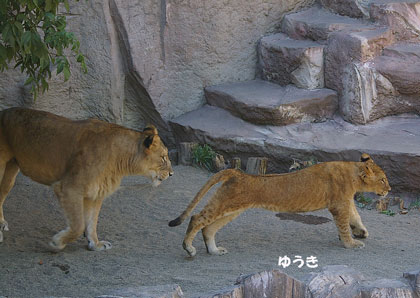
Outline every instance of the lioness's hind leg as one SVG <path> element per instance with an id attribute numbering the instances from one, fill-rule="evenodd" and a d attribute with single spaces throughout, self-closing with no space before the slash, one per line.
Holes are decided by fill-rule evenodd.
<path id="1" fill-rule="evenodd" d="M 217 232 L 219 230 L 228 223 L 235 219 L 238 216 L 243 212 L 239 211 L 234 213 L 233 214 L 227 215 L 215 221 L 202 229 L 203 238 L 206 245 L 207 251 L 209 254 L 218 255 L 223 255 L 227 253 L 226 249 L 222 247 L 217 247 L 215 240 L 215 235 Z"/>
<path id="2" fill-rule="evenodd" d="M 85 227 L 84 217 L 83 210 L 83 198 L 77 191 L 67 190 L 62 191 L 59 183 L 54 189 L 65 215 L 68 224 L 67 228 L 54 235 L 51 242 L 50 241 L 50 246 L 58 250 L 64 249 L 67 244 L 76 240 L 81 236 Z"/>
<path id="3" fill-rule="evenodd" d="M 362 222 L 359 214 L 354 203 L 354 201 L 352 201 L 350 205 L 350 220 L 349 220 L 353 235 L 357 238 L 367 238 L 368 236 L 368 232 L 366 228 Z"/>
<path id="4" fill-rule="evenodd" d="M 353 239 L 351 235 L 350 229 L 349 218 L 350 217 L 349 213 L 343 210 L 331 209 L 329 210 L 332 214 L 339 232 L 339 236 L 341 240 L 346 248 L 357 248 L 364 247 L 364 243 L 358 240 Z"/>
<path id="5" fill-rule="evenodd" d="M 103 202 L 103 198 L 99 198 L 95 199 L 85 198 L 84 201 L 84 214 L 86 226 L 86 230 L 85 231 L 88 242 L 88 250 L 99 251 L 109 249 L 112 247 L 111 243 L 107 241 L 99 241 L 97 235 L 97 223 L 100 210 Z"/>
<path id="6" fill-rule="evenodd" d="M 14 159 L 11 159 L 4 167 L 3 165 L 1 171 L 2 176 L 0 186 L 0 242 L 4 241 L 3 240 L 3 236 L 2 231 L 8 231 L 8 224 L 4 218 L 3 209 L 3 205 L 6 198 L 8 194 L 13 186 L 15 182 L 16 177 L 19 171 L 19 167 Z"/>

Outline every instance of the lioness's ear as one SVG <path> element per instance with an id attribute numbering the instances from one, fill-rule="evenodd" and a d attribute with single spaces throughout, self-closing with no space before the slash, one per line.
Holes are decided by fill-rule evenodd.
<path id="1" fill-rule="evenodd" d="M 146 148 L 150 148 L 153 143 L 153 141 L 155 136 L 153 133 L 152 135 L 148 135 L 143 142 L 143 143 Z"/>
<path id="2" fill-rule="evenodd" d="M 360 161 L 361 159 L 361 162 L 367 162 L 368 160 L 372 160 L 370 156 L 368 154 L 364 153 L 361 155 Z"/>
<path id="3" fill-rule="evenodd" d="M 158 132 L 155 126 L 151 125 L 148 125 L 144 128 L 143 132 L 150 132 L 155 135 L 159 134 L 158 133 Z"/>

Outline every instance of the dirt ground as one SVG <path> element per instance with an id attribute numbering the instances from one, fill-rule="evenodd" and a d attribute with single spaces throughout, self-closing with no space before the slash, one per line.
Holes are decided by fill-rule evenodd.
<path id="1" fill-rule="evenodd" d="M 263 210 L 249 210 L 216 234 L 218 244 L 227 248 L 229 253 L 223 256 L 211 256 L 207 254 L 201 235 L 197 235 L 194 244 L 197 249 L 197 256 L 191 260 L 181 246 L 188 221 L 177 227 L 171 228 L 166 223 L 179 215 L 211 174 L 203 170 L 191 167 L 175 166 L 175 175 L 154 189 L 145 178 L 131 177 L 124 180 L 120 189 L 105 201 L 99 219 L 98 232 L 100 239 L 112 241 L 113 249 L 101 252 L 91 252 L 86 249 L 86 240 L 82 238 L 58 253 L 51 252 L 47 244 L 55 233 L 66 225 L 51 188 L 34 183 L 20 175 L 5 204 L 5 217 L 9 224 L 10 231 L 4 233 L 4 241 L 0 246 L 0 296 L 13 297 L 42 297 L 46 296 L 91 297 L 108 294 L 117 289 L 145 286 L 179 284 L 186 295 L 190 297 L 231 286 L 240 274 L 248 274 L 273 268 L 281 269 L 290 275 L 299 278 L 310 272 L 319 271 L 323 266 L 338 264 L 348 265 L 360 271 L 369 279 L 388 278 L 401 278 L 403 272 L 420 267 L 420 212 L 414 209 L 405 215 L 388 216 L 373 210 L 358 210 L 370 234 L 369 239 L 365 240 L 366 248 L 352 250 L 343 248 L 339 241 L 335 225 L 330 221 L 315 225 L 301 218 L 297 221 L 287 216 L 278 217 L 275 213 Z M 297 262 L 284 269 L 278 266 L 278 258 L 288 256 L 293 260 L 296 256 L 317 258 L 319 268 L 311 269 L 305 265 L 300 269 Z M 332 219 L 331 215 L 326 211 L 309 213 L 310 215 Z M 197 209 L 203 206 L 205 199 Z"/>

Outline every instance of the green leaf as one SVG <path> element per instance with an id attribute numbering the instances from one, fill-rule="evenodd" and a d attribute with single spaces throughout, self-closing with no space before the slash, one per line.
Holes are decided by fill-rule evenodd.
<path id="1" fill-rule="evenodd" d="M 67 12 L 70 12 L 70 9 L 68 0 L 64 0 L 64 2 L 63 2 Z"/>
<path id="2" fill-rule="evenodd" d="M 29 77 L 28 78 L 25 82 L 24 85 L 28 85 L 32 83 L 34 80 L 35 79 L 31 76 Z"/>
<path id="3" fill-rule="evenodd" d="M 70 72 L 69 65 L 65 65 L 63 70 L 64 78 L 65 81 L 68 81 L 69 78 L 71 73 Z"/>
<path id="4" fill-rule="evenodd" d="M 49 12 L 50 11 L 52 10 L 52 0 L 46 0 L 45 3 L 45 11 Z"/>

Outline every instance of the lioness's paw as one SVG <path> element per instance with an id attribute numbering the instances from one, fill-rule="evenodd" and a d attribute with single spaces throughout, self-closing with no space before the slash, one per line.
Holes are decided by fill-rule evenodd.
<path id="1" fill-rule="evenodd" d="M 88 244 L 88 249 L 92 251 L 100 251 L 110 249 L 112 248 L 112 244 L 110 242 L 106 241 L 99 241 L 96 245 L 93 241 L 89 241 Z"/>
<path id="2" fill-rule="evenodd" d="M 192 245 L 188 245 L 184 243 L 183 242 L 183 247 L 191 257 L 194 257 L 196 254 L 196 250 Z"/>
<path id="3" fill-rule="evenodd" d="M 9 231 L 8 224 L 6 221 L 4 221 L 0 223 L 0 231 Z"/>
<path id="4" fill-rule="evenodd" d="M 217 250 L 211 251 L 208 252 L 213 255 L 218 255 L 220 256 L 228 253 L 228 250 L 226 248 L 222 247 L 217 247 Z"/>
<path id="5" fill-rule="evenodd" d="M 364 243 L 358 240 L 353 240 L 353 241 L 348 243 L 344 243 L 344 246 L 347 248 L 362 248 L 366 245 Z"/>

